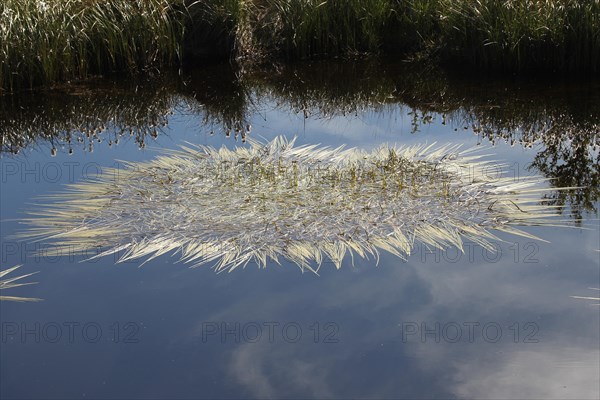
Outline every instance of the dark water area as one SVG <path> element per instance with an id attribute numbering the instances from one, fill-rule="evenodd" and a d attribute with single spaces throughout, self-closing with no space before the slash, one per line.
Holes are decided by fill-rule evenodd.
<path id="1" fill-rule="evenodd" d="M 252 72 L 235 71 L 227 64 L 136 80 L 98 80 L 0 98 L 0 192 L 1 250 L 0 271 L 22 263 L 16 275 L 40 271 L 26 280 L 39 283 L 1 291 L 0 295 L 42 298 L 40 303 L 1 302 L 0 397 L 5 398 L 514 398 L 599 398 L 600 390 L 600 300 L 600 246 L 598 211 L 600 188 L 600 82 L 588 80 L 554 81 L 546 79 L 487 78 L 449 75 L 441 71 L 395 63 L 357 62 L 319 62 Z M 492 252 L 475 243 L 466 243 L 462 253 L 453 247 L 442 251 L 418 242 L 406 261 L 382 251 L 381 258 L 346 257 L 339 270 L 326 262 L 315 275 L 284 261 L 217 274 L 209 265 L 193 269 L 169 252 L 140 265 L 142 260 L 117 263 L 116 255 L 94 259 L 73 253 L 52 254 L 49 242 L 19 239 L 23 219 L 51 194 L 64 192 L 66 185 L 82 182 L 105 169 L 153 159 L 189 144 L 231 148 L 250 145 L 250 140 L 268 141 L 282 135 L 301 144 L 342 145 L 371 151 L 383 144 L 462 144 L 464 148 L 478 147 L 515 179 L 536 175 L 551 179 L 548 186 L 573 188 L 540 193 L 540 203 L 555 206 L 566 227 L 522 227 L 545 241 L 499 233 Z"/>

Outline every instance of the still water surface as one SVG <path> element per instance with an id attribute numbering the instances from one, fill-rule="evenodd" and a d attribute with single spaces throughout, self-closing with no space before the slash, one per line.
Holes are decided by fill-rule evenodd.
<path id="1" fill-rule="evenodd" d="M 157 78 L 150 82 L 101 83 L 1 99 L 2 140 L 0 210 L 3 269 L 22 263 L 21 273 L 41 271 L 28 279 L 39 284 L 12 289 L 1 294 L 41 298 L 41 303 L 0 303 L 2 330 L 0 377 L 2 398 L 192 398 L 286 397 L 291 398 L 598 398 L 600 394 L 600 309 L 597 301 L 576 299 L 569 296 L 597 297 L 600 284 L 600 244 L 598 220 L 600 86 L 594 82 L 542 83 L 456 79 L 434 71 L 417 71 L 391 64 L 332 64 L 328 63 L 239 77 L 225 65 L 182 74 L 184 78 Z M 549 199 L 559 206 L 570 228 L 523 228 L 548 242 L 500 234 L 495 254 L 468 242 L 464 252 L 434 250 L 418 244 L 406 261 L 383 252 L 378 264 L 372 259 L 345 260 L 340 271 L 325 263 L 317 276 L 286 262 L 261 269 L 252 264 L 231 273 L 216 274 L 209 266 L 191 269 L 169 253 L 139 267 L 138 260 L 117 264 L 112 256 L 90 261 L 79 255 L 51 256 L 45 244 L 14 239 L 24 228 L 20 221 L 44 195 L 64 191 L 64 184 L 80 182 L 102 168 L 122 166 L 122 161 L 145 161 L 188 143 L 226 147 L 246 146 L 241 135 L 267 141 L 282 134 L 300 143 L 373 149 L 383 143 L 461 143 L 466 147 L 485 146 L 491 158 L 509 164 L 508 174 L 519 177 L 534 174 L 556 178 L 556 186 L 586 186 Z"/>

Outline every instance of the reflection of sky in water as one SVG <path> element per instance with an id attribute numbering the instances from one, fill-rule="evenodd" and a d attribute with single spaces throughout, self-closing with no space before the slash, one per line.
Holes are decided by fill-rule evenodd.
<path id="1" fill-rule="evenodd" d="M 207 267 L 191 270 L 165 255 L 138 269 L 136 261 L 115 266 L 111 257 L 77 264 L 64 257 L 56 260 L 19 253 L 36 248 L 34 244 L 15 243 L 10 237 L 20 229 L 16 221 L 35 196 L 61 191 L 72 170 L 78 182 L 85 166 L 114 166 L 115 160 L 138 161 L 156 156 L 152 148 L 176 148 L 185 142 L 218 146 L 236 144 L 218 133 L 210 137 L 197 118 L 174 115 L 166 132 L 142 152 L 132 143 L 69 156 L 61 152 L 53 159 L 47 151 L 25 151 L 26 155 L 3 157 L 1 204 L 2 268 L 24 262 L 23 273 L 40 270 L 38 285 L 12 290 L 12 294 L 44 298 L 41 304 L 1 303 L 3 330 L 19 324 L 19 334 L 3 338 L 1 363 L 2 397 L 129 397 L 300 397 L 449 398 L 597 398 L 599 394 L 599 311 L 585 301 L 572 299 L 570 295 L 596 295 L 586 289 L 599 286 L 599 238 L 596 220 L 587 220 L 591 229 L 528 229 L 551 243 L 508 237 L 497 256 L 485 253 L 480 247 L 471 247 L 455 262 L 449 262 L 457 253 L 427 253 L 420 246 L 407 262 L 385 255 L 376 268 L 372 260 L 355 259 L 355 268 L 348 263 L 338 272 L 324 264 L 319 277 L 286 264 L 259 270 L 250 266 L 243 271 L 217 275 Z M 371 148 L 381 143 L 460 142 L 469 147 L 479 141 L 471 132 L 434 122 L 413 135 L 407 110 L 391 109 L 385 113 L 363 112 L 354 117 L 305 118 L 263 101 L 251 117 L 252 137 L 298 136 L 298 142 Z M 209 323 L 222 321 L 246 326 L 253 321 L 264 327 L 262 337 L 255 344 L 229 335 L 223 343 L 218 334 L 203 338 Z M 436 323 L 461 325 L 463 336 L 457 344 L 428 335 L 423 343 L 419 332 L 403 339 L 403 325 L 425 323 L 430 330 Z M 500 145 L 490 150 L 495 159 L 518 165 L 522 175 L 536 151 Z M 22 340 L 20 323 L 33 330 L 37 321 L 43 327 L 54 322 L 63 326 L 63 336 L 56 344 L 29 334 Z M 99 343 L 86 343 L 78 329 L 72 344 L 65 323 L 96 323 L 103 329 Z M 116 321 L 121 329 L 129 321 L 136 323 L 138 343 L 112 343 Z M 282 324 L 296 322 L 303 331 L 298 343 L 287 343 L 281 332 Z M 497 343 L 492 343 L 480 331 L 485 323 L 497 323 L 503 331 Z M 52 173 L 49 162 L 59 165 L 63 174 L 59 183 L 47 182 L 42 175 Z M 335 322 L 337 343 L 324 343 L 326 322 Z M 526 323 L 535 323 L 537 343 L 523 343 Z M 264 322 L 279 323 L 271 344 Z M 479 323 L 471 344 L 465 323 Z M 34 171 L 23 176 L 9 173 L 14 166 Z M 314 343 L 315 322 L 320 322 L 318 343 Z"/>

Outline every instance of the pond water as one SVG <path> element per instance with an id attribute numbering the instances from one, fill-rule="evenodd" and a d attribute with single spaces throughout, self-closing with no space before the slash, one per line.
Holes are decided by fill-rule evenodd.
<path id="1" fill-rule="evenodd" d="M 11 276 L 40 271 L 24 280 L 39 283 L 1 291 L 5 295 L 40 298 L 43 302 L 0 302 L 1 341 L 0 376 L 2 398 L 272 398 L 598 398 L 600 394 L 600 301 L 571 296 L 598 298 L 600 285 L 600 242 L 598 212 L 600 188 L 600 82 L 468 78 L 392 63 L 334 63 L 328 62 L 242 73 L 224 64 L 141 81 L 98 81 L 0 98 L 1 178 L 1 270 L 22 264 Z M 516 180 L 535 174 L 551 179 L 549 187 L 576 187 L 540 193 L 540 200 L 557 207 L 561 227 L 520 227 L 543 241 L 499 232 L 492 251 L 467 241 L 462 253 L 452 246 L 442 251 L 417 242 L 406 260 L 382 251 L 380 258 L 345 257 L 340 269 L 325 261 L 316 275 L 285 261 L 261 268 L 253 262 L 230 273 L 215 273 L 210 264 L 192 269 L 171 252 L 149 260 L 140 268 L 143 259 L 117 263 L 118 254 L 86 261 L 89 256 L 64 251 L 56 255 L 50 242 L 22 239 L 23 219 L 53 200 L 43 196 L 64 192 L 67 184 L 81 183 L 106 168 L 124 168 L 124 162 L 143 162 L 190 144 L 232 148 L 249 146 L 250 139 L 266 142 L 282 135 L 301 144 L 344 145 L 370 151 L 385 143 L 404 145 L 431 143 L 482 147 L 489 160 L 505 164 L 505 173 Z M 227 203 L 215 195 L 214 204 Z"/>

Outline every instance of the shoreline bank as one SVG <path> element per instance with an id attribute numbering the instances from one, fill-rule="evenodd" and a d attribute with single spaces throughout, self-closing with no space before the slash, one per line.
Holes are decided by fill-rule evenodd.
<path id="1" fill-rule="evenodd" d="M 0 8 L 3 23 L 0 27 L 0 91 L 9 92 L 53 83 L 84 79 L 95 75 L 124 74 L 131 75 L 152 73 L 172 66 L 193 65 L 230 59 L 243 71 L 279 62 L 294 62 L 302 60 L 383 56 L 438 65 L 450 69 L 506 75 L 522 75 L 544 73 L 561 75 L 574 74 L 597 76 L 600 71 L 600 0 L 507 1 L 483 0 L 478 2 L 439 0 L 377 0 L 367 3 L 357 0 L 207 0 L 203 1 L 179 0 L 125 1 L 67 0 L 61 1 L 7 0 Z"/>

